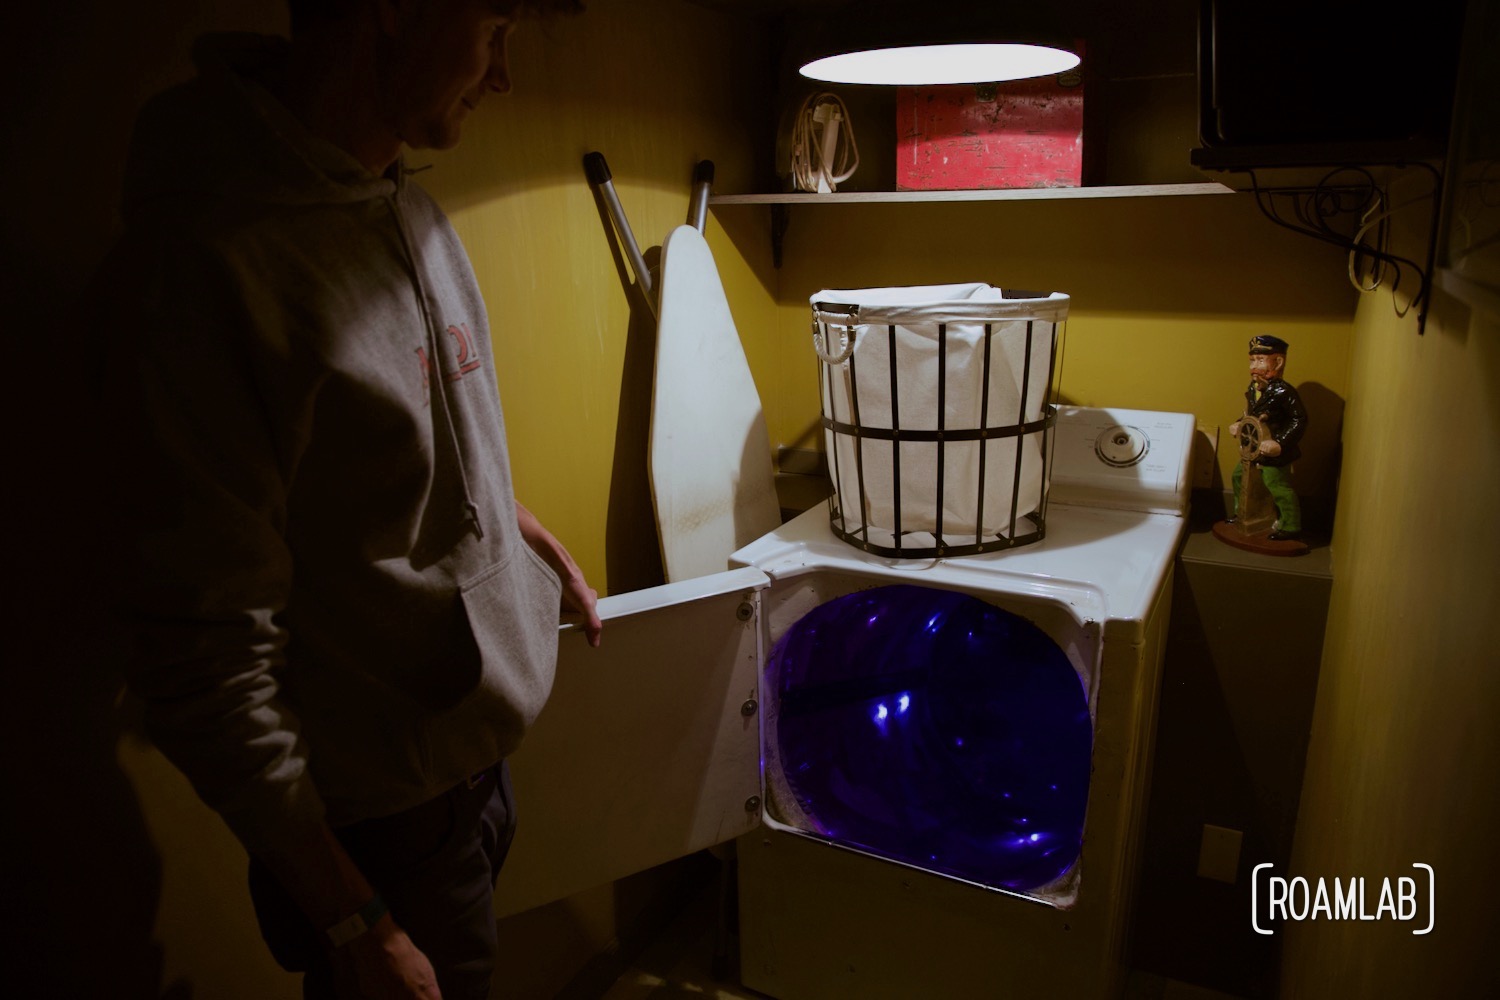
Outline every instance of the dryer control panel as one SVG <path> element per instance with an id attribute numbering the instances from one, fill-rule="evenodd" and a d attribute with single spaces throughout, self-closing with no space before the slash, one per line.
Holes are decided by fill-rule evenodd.
<path id="1" fill-rule="evenodd" d="M 1189 501 L 1189 461 L 1195 421 L 1191 414 L 1109 408 L 1059 406 L 1051 456 L 1049 502 L 1182 515 Z"/>

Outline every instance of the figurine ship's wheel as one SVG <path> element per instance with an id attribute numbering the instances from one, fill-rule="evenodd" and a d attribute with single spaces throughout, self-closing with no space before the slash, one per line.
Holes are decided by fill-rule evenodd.
<path id="1" fill-rule="evenodd" d="M 1263 422 L 1259 417 L 1248 414 L 1239 419 L 1238 441 L 1240 458 L 1244 461 L 1253 462 L 1259 458 L 1259 448 L 1261 441 L 1267 437 L 1267 430 Z"/>

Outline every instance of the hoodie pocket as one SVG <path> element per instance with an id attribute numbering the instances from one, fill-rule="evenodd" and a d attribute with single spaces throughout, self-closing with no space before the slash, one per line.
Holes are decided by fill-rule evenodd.
<path id="1" fill-rule="evenodd" d="M 506 558 L 460 585 L 460 596 L 480 674 L 478 686 L 453 707 L 429 717 L 423 726 L 430 775 L 435 779 L 457 781 L 510 755 L 545 703 L 551 689 L 556 667 L 561 585 L 557 575 L 523 542 Z"/>

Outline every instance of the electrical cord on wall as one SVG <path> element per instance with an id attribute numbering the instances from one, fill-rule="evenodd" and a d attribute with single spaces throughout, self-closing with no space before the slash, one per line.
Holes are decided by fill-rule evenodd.
<path id="1" fill-rule="evenodd" d="M 1384 252 L 1388 235 L 1387 220 L 1395 213 L 1415 205 L 1421 205 L 1431 200 L 1434 194 L 1430 192 L 1376 213 L 1374 205 L 1361 220 L 1361 225 L 1350 240 L 1356 247 L 1350 252 L 1348 269 L 1351 282 L 1361 292 L 1372 291 L 1380 287 L 1384 279 L 1386 264 L 1385 260 L 1377 259 L 1368 265 L 1368 271 L 1372 282 L 1366 285 L 1357 279 L 1358 262 L 1371 230 L 1376 229 L 1374 246 Z M 1391 284 L 1393 294 L 1399 284 L 1400 270 L 1397 265 Z M 1397 314 L 1404 316 L 1416 299 L 1404 309 L 1398 308 Z"/>
<path id="2" fill-rule="evenodd" d="M 1382 287 L 1389 269 L 1392 295 L 1399 287 L 1403 268 L 1416 273 L 1422 285 L 1404 308 L 1397 306 L 1398 316 L 1417 306 L 1424 314 L 1430 278 L 1416 262 L 1387 250 L 1388 220 L 1394 212 L 1432 200 L 1436 191 L 1387 208 L 1386 195 L 1369 171 L 1359 167 L 1340 167 L 1329 172 L 1313 187 L 1278 188 L 1261 186 L 1254 170 L 1248 171 L 1258 206 L 1266 217 L 1280 226 L 1337 246 L 1348 252 L 1348 277 L 1355 288 L 1364 293 Z M 1332 224 L 1338 216 L 1358 213 L 1360 222 L 1351 236 Z M 1285 218 L 1276 198 L 1289 207 Z M 1354 175 L 1353 182 L 1344 175 Z"/>
<path id="3" fill-rule="evenodd" d="M 1384 278 L 1385 262 L 1368 258 L 1357 249 L 1349 252 L 1347 270 L 1350 283 L 1361 293 L 1373 291 L 1379 288 Z M 1350 240 L 1358 247 L 1363 246 L 1370 228 L 1377 227 L 1373 244 L 1380 249 L 1386 248 L 1387 230 L 1386 221 L 1392 210 L 1383 210 L 1383 196 L 1372 201 L 1361 217 L 1361 225 Z M 1361 272 L 1367 275 L 1368 283 L 1361 279 Z"/>
<path id="4" fill-rule="evenodd" d="M 835 191 L 838 185 L 853 175 L 860 161 L 847 108 L 838 96 L 828 91 L 808 95 L 794 119 L 791 146 L 791 170 L 794 187 L 800 191 L 824 193 Z"/>

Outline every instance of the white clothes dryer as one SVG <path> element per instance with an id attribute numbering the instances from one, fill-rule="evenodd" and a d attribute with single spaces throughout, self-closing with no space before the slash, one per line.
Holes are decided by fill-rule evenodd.
<path id="1" fill-rule="evenodd" d="M 929 996 L 1110 996 L 1123 986 L 1127 923 L 1147 789 L 1173 560 L 1185 527 L 1191 415 L 1062 406 L 1054 431 L 1045 538 L 1031 545 L 959 558 L 907 560 L 868 555 L 833 535 L 826 510 L 813 509 L 737 552 L 727 572 L 604 599 L 605 635 L 599 651 L 565 628 L 553 698 L 512 763 L 522 823 L 497 892 L 499 913 L 513 913 L 713 845 L 738 839 L 742 981 L 781 1000 Z"/>

